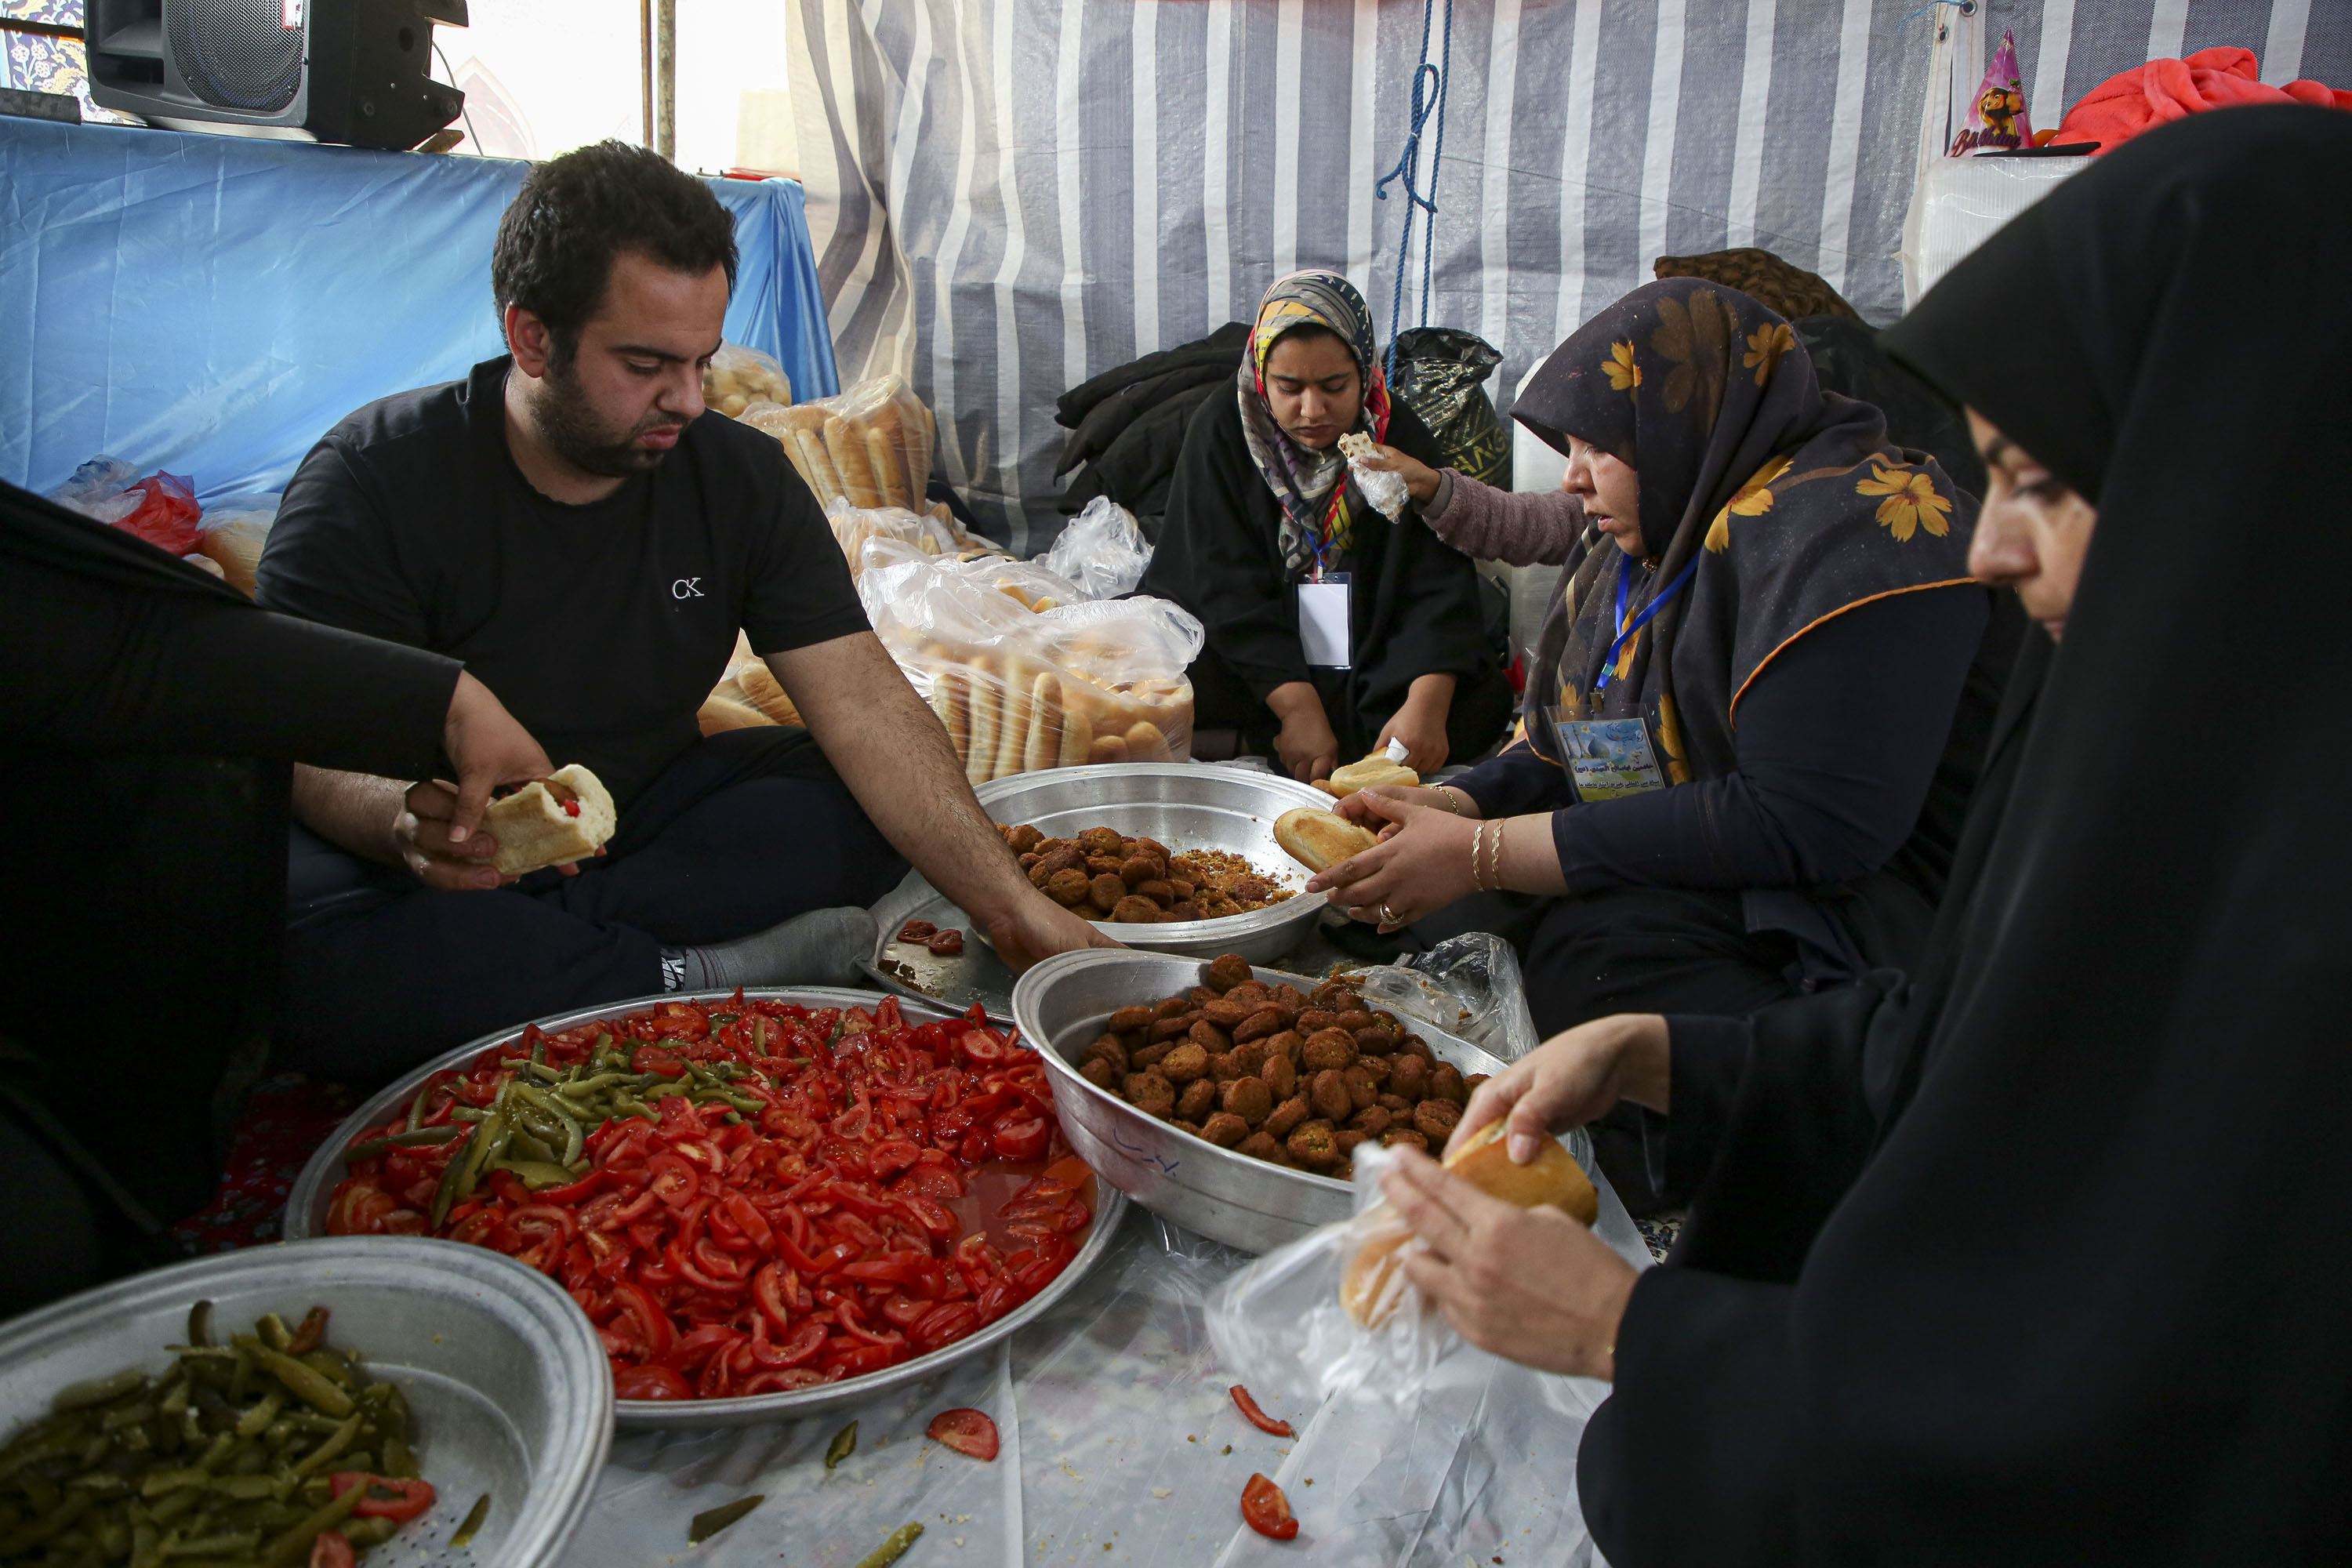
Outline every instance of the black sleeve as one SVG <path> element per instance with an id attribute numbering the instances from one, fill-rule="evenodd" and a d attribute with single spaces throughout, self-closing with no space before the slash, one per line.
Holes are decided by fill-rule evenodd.
<path id="1" fill-rule="evenodd" d="M 453 659 L 251 607 L 97 582 L 19 558 L 0 558 L 0 588 L 11 608 L 0 635 L 11 679 L 0 685 L 0 728 L 11 736 L 77 750 L 173 752 L 294 761 L 402 778 L 436 772 L 448 702 L 461 667 Z"/>
<path id="2" fill-rule="evenodd" d="M 1559 809 L 1571 803 L 1572 795 L 1563 771 L 1520 741 L 1464 773 L 1442 783 L 1467 794 L 1486 819 Z"/>
<path id="3" fill-rule="evenodd" d="M 752 540 L 741 624 L 754 652 L 765 657 L 870 629 L 846 560 L 813 494 L 773 440 L 761 440 L 754 494 L 774 498 L 764 509 L 773 521 Z"/>
<path id="4" fill-rule="evenodd" d="M 1796 1521 L 1796 1464 L 1802 1444 L 1790 1356 L 1793 1287 L 1736 1279 L 1671 1264 L 1644 1271 L 1637 1279 L 1617 1332 L 1613 1391 L 1588 1422 L 1576 1461 L 1579 1501 L 1596 1546 L 1612 1563 L 1707 1564 L 1711 1568 L 1761 1568 L 1801 1561 Z"/>
<path id="5" fill-rule="evenodd" d="M 1644 1142 L 1654 1183 L 1678 1192 L 1695 1192 L 1703 1184 L 1746 1076 L 1753 1028 L 1747 1018 L 1684 1015 L 1667 1016 L 1669 1038 L 1669 1112 L 1664 1115 L 1646 1112 L 1643 1118 Z"/>
<path id="6" fill-rule="evenodd" d="M 289 484 L 257 572 L 256 598 L 263 606 L 314 622 L 416 647 L 433 642 L 429 615 L 403 559 L 379 490 L 360 463 L 331 437 L 311 448 Z"/>
<path id="7" fill-rule="evenodd" d="M 1161 533 L 1141 591 L 1172 599 L 1202 621 L 1210 647 L 1259 700 L 1283 684 L 1311 679 L 1297 630 L 1291 585 L 1265 522 L 1274 500 L 1249 460 L 1235 399 L 1213 395 L 1192 419 L 1176 468 Z"/>
<path id="8" fill-rule="evenodd" d="M 1738 770 L 1727 776 L 1555 812 L 1552 826 L 1563 871 L 1572 893 L 1631 885 L 1721 889 L 1802 888 L 1849 879 L 1875 870 L 1910 837 L 1950 734 L 1956 705 L 1984 631 L 1990 605 L 1981 591 L 1958 587 L 1906 593 L 1856 606 L 1801 637 L 1758 676 L 1737 712 Z"/>

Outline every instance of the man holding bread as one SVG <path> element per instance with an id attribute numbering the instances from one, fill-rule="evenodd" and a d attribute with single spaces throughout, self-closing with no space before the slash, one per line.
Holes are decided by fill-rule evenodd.
<path id="1" fill-rule="evenodd" d="M 535 167 L 502 220 L 491 271 L 509 353 L 453 384 L 402 394 L 363 408 L 325 436 L 291 481 L 257 576 L 266 606 L 457 658 L 499 691 L 564 771 L 509 809 L 535 822 L 528 865 L 501 851 L 496 824 L 457 842 L 444 792 L 370 775 L 305 770 L 296 777 L 284 1037 L 293 1064 L 344 1079 L 379 1078 L 478 1034 L 549 1013 L 670 990 L 847 981 L 876 939 L 866 908 L 916 864 L 1016 962 L 1093 942 L 1094 930 L 1032 889 L 976 802 L 942 728 L 872 634 L 826 521 L 773 437 L 703 408 L 701 372 L 718 348 L 737 260 L 730 219 L 708 188 L 652 153 L 608 142 Z M 700 734 L 696 711 L 727 666 L 740 628 L 808 725 Z M 586 826 L 609 807 L 617 817 L 604 846 Z M 576 875 L 548 867 L 551 856 L 581 856 Z"/>

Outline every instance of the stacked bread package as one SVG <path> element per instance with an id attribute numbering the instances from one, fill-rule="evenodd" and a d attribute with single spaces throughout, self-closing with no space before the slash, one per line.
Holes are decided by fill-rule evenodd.
<path id="1" fill-rule="evenodd" d="M 927 554 L 953 556 L 981 544 L 948 520 L 896 507 L 860 509 L 835 503 L 827 519 L 855 577 L 863 571 L 863 547 L 871 539 L 887 539 L 908 543 Z"/>
<path id="2" fill-rule="evenodd" d="M 841 498 L 856 508 L 899 507 L 909 510 L 924 510 L 935 437 L 932 416 L 901 375 L 892 374 L 868 379 L 841 395 L 791 406 L 754 404 L 745 409 L 742 419 L 775 436 L 822 505 Z"/>
<path id="3" fill-rule="evenodd" d="M 898 541 L 876 539 L 864 545 L 858 591 L 877 632 L 942 721 L 972 783 L 1039 769 L 1091 763 L 1182 761 L 1190 754 L 1193 697 L 1186 671 L 1203 646 L 1201 623 L 1172 603 L 1148 598 L 1088 603 L 1076 585 L 1036 564 L 995 557 L 964 561 L 946 559 Z"/>
<path id="4" fill-rule="evenodd" d="M 778 361 L 763 352 L 740 344 L 723 342 L 704 372 L 703 395 L 706 405 L 732 418 L 740 418 L 751 405 L 762 403 L 790 405 L 793 396 L 788 377 Z"/>

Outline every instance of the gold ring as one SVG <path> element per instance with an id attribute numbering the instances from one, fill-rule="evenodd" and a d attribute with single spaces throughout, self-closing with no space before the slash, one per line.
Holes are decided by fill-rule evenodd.
<path id="1" fill-rule="evenodd" d="M 1384 922 L 1392 925 L 1401 923 L 1396 915 L 1384 901 L 1378 908 L 1378 911 L 1381 916 Z"/>

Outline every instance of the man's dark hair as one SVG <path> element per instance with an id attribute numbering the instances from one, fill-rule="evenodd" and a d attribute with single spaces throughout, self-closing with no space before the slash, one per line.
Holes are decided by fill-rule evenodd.
<path id="1" fill-rule="evenodd" d="M 708 186 L 652 151 L 608 139 L 534 166 L 501 219 L 492 263 L 493 289 L 501 321 L 509 305 L 518 305 L 540 316 L 550 328 L 559 361 L 569 361 L 582 329 L 603 300 L 614 254 L 637 249 L 669 269 L 698 275 L 723 265 L 731 291 L 739 260 L 730 217 Z"/>

